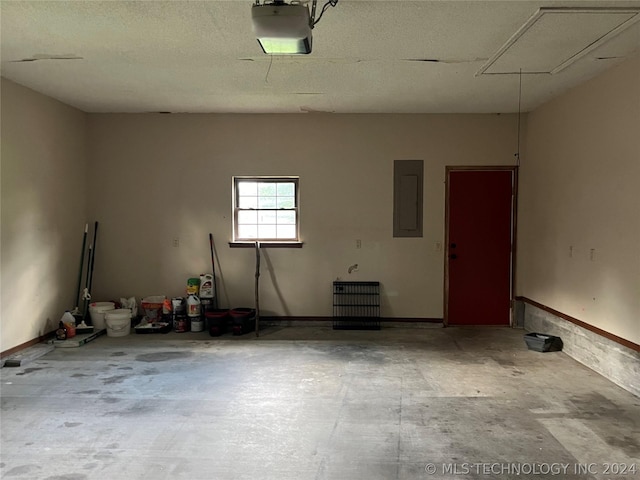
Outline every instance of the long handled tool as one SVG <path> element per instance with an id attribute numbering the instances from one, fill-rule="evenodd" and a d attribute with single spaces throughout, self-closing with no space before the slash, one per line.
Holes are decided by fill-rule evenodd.
<path id="1" fill-rule="evenodd" d="M 73 301 L 74 309 L 71 314 L 79 315 L 80 294 L 81 290 L 82 282 L 82 276 L 84 265 L 84 259 L 85 255 L 87 238 L 88 234 L 88 224 L 85 224 L 82 246 L 81 254 L 80 259 L 80 267 L 78 277 L 77 287 L 75 295 Z"/>
<path id="2" fill-rule="evenodd" d="M 256 241 L 255 244 L 256 260 L 255 283 L 255 309 L 256 307 L 255 325 L 256 337 L 259 337 L 259 311 L 260 313 L 259 304 L 259 288 L 260 266 L 260 243 Z"/>
<path id="3" fill-rule="evenodd" d="M 215 270 L 214 249 L 214 245 L 213 236 L 210 232 L 209 236 L 211 256 L 212 270 L 213 280 L 214 294 L 214 298 L 213 303 L 215 309 L 218 309 L 218 301 L 217 286 Z"/>
<path id="4" fill-rule="evenodd" d="M 89 246 L 88 252 L 86 274 L 85 287 L 82 294 L 83 304 L 83 321 L 85 321 L 87 317 L 88 307 L 89 302 L 91 299 L 88 288 L 90 269 L 91 260 L 93 255 L 93 242 L 91 242 Z"/>
<path id="5" fill-rule="evenodd" d="M 94 226 L 93 247 L 93 253 L 91 258 L 90 269 L 89 279 L 88 286 L 88 291 L 90 292 L 92 287 L 92 283 L 95 261 L 96 250 L 97 240 L 98 226 L 98 222 L 96 221 Z"/>
<path id="6" fill-rule="evenodd" d="M 95 261 L 95 250 L 97 238 L 98 222 L 96 221 L 94 225 L 94 232 L 92 241 L 89 247 L 89 252 L 87 264 L 87 270 L 86 275 L 85 286 L 82 297 L 84 301 L 83 316 L 83 322 L 87 317 L 89 301 L 91 300 L 91 296 L 90 292 Z"/>

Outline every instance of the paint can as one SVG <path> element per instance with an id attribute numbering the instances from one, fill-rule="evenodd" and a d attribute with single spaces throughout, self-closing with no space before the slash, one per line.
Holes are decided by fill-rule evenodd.
<path id="1" fill-rule="evenodd" d="M 202 332 L 204 328 L 204 320 L 200 317 L 193 317 L 190 319 L 191 327 L 191 331 L 194 332 Z"/>
<path id="2" fill-rule="evenodd" d="M 189 317 L 184 313 L 178 313 L 174 315 L 173 326 L 175 332 L 180 333 L 187 332 L 190 330 L 190 326 Z"/>

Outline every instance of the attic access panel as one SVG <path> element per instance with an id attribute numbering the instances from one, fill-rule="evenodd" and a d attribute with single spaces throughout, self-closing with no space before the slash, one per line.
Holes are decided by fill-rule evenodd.
<path id="1" fill-rule="evenodd" d="M 640 8 L 540 8 L 481 68 L 475 75 L 504 74 L 518 74 L 522 68 L 522 73 L 541 73 L 556 74 L 632 25 L 640 19 Z"/>

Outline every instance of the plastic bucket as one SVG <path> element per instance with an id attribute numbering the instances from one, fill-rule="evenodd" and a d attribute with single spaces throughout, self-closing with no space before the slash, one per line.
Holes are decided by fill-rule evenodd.
<path id="1" fill-rule="evenodd" d="M 105 329 L 105 312 L 115 309 L 115 303 L 111 302 L 94 302 L 89 304 L 89 311 L 91 320 L 91 324 L 95 327 L 93 328 L 100 330 Z"/>
<path id="2" fill-rule="evenodd" d="M 229 314 L 232 320 L 232 329 L 233 335 L 241 335 L 255 329 L 256 310 L 251 308 L 237 308 L 230 310 Z"/>
<path id="3" fill-rule="evenodd" d="M 250 319 L 255 316 L 257 310 L 250 308 L 234 308 L 229 311 L 229 315 L 234 319 L 242 320 L 246 320 Z"/>
<path id="4" fill-rule="evenodd" d="M 161 320 L 163 306 L 166 296 L 149 296 L 142 299 L 141 306 L 145 313 L 145 317 L 147 318 L 150 323 L 156 322 Z"/>
<path id="5" fill-rule="evenodd" d="M 107 336 L 112 337 L 120 337 L 129 335 L 131 327 L 131 309 L 117 309 L 115 310 L 107 311 L 105 315 L 105 321 L 107 332 Z"/>
<path id="6" fill-rule="evenodd" d="M 221 325 L 222 324 L 226 325 L 229 318 L 229 309 L 212 309 L 205 312 L 205 329 L 209 331 L 212 327 Z"/>

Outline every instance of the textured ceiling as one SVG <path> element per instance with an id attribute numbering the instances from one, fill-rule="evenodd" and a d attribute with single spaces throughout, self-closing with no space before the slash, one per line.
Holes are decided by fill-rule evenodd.
<path id="1" fill-rule="evenodd" d="M 518 107 L 519 75 L 475 75 L 541 7 L 640 7 L 640 1 L 469 1 L 374 1 L 340 0 L 336 8 L 329 8 L 314 30 L 312 55 L 293 57 L 264 56 L 251 30 L 251 1 L 48 1 L 36 2 L 1 0 L 1 74 L 5 77 L 88 112 L 242 112 L 433 113 L 476 113 L 515 112 Z M 640 21 L 556 74 L 523 74 L 522 79 L 522 110 L 527 111 L 604 70 L 640 50 Z M 493 68 L 529 71 L 563 56 L 558 50 L 572 39 L 584 42 L 611 29 L 622 16 L 582 22 L 574 18 L 554 30 L 553 23 L 542 25 L 539 40 L 529 35 L 507 52 Z M 549 42 L 549 33 L 558 39 Z"/>

